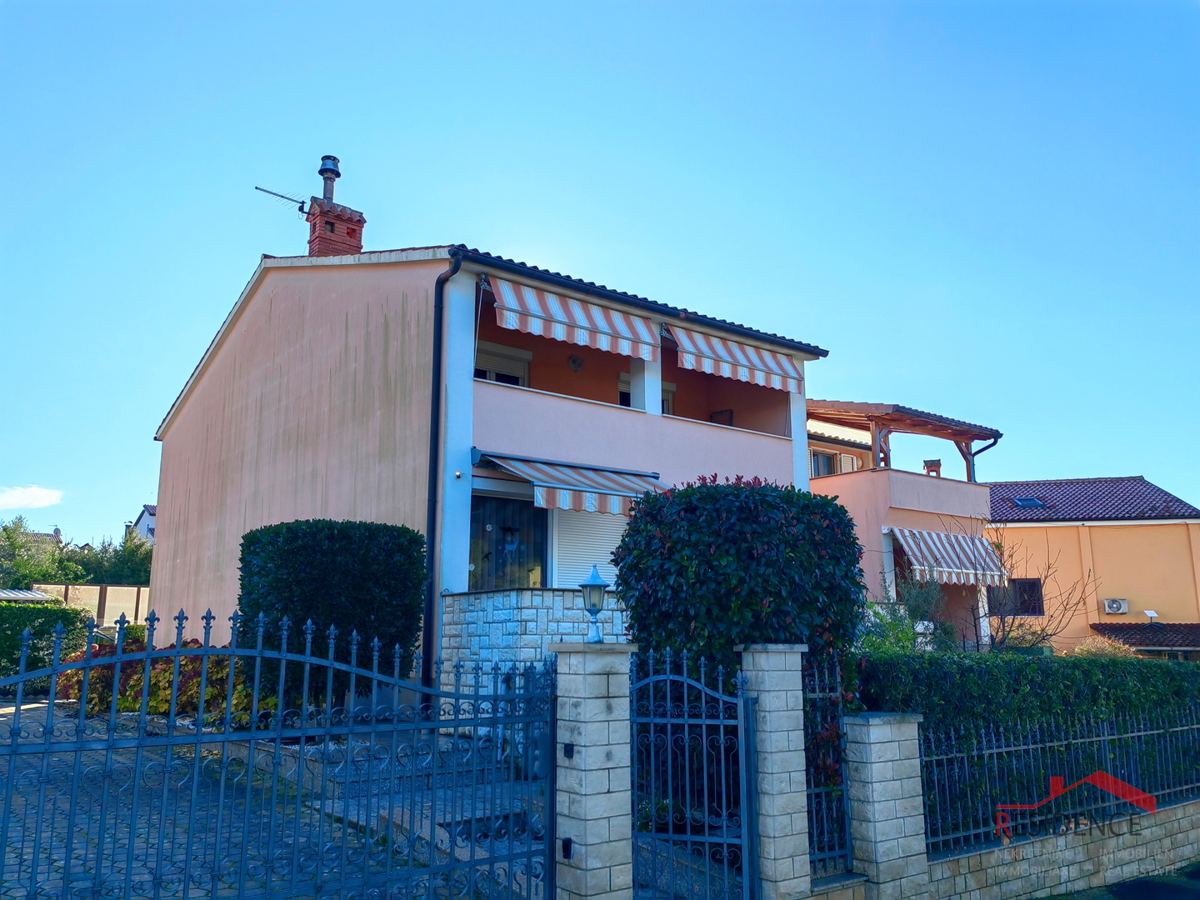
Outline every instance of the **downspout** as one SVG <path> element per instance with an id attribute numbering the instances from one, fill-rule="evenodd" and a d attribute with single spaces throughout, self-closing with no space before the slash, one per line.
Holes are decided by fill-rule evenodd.
<path id="1" fill-rule="evenodd" d="M 434 307 L 429 459 L 428 463 L 427 514 L 426 532 L 428 581 L 422 633 L 421 681 L 423 686 L 432 686 L 434 666 L 438 645 L 435 629 L 437 616 L 437 576 L 439 560 L 438 531 L 439 526 L 438 513 L 442 454 L 441 449 L 442 393 L 445 379 L 443 352 L 445 305 L 444 293 L 446 284 L 462 267 L 462 253 L 456 248 L 451 248 L 449 268 L 438 276 L 435 282 Z"/>
<path id="2" fill-rule="evenodd" d="M 976 457 L 986 451 L 997 445 L 1000 437 L 996 437 L 978 450 L 971 451 L 971 442 L 956 441 L 955 443 L 967 466 L 967 481 L 971 483 L 976 483 Z"/>

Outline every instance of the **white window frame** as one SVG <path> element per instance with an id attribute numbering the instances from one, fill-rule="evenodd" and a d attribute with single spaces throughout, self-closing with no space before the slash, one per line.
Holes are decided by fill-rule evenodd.
<path id="1" fill-rule="evenodd" d="M 676 384 L 663 381 L 661 385 L 662 397 L 662 415 L 674 415 L 674 396 L 676 392 Z M 632 374 L 621 372 L 619 376 L 619 382 L 618 387 L 619 393 L 629 393 L 632 397 Z"/>
<path id="2" fill-rule="evenodd" d="M 483 380 L 495 382 L 497 373 L 517 377 L 521 387 L 529 387 L 529 365 L 534 355 L 530 351 L 480 340 L 476 343 L 475 370 L 483 369 L 485 373 Z"/>

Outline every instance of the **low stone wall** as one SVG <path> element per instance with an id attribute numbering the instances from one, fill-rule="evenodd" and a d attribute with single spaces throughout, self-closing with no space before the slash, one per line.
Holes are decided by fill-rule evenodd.
<path id="1" fill-rule="evenodd" d="M 590 617 L 584 612 L 582 592 L 577 590 L 521 589 L 517 590 L 448 594 L 442 596 L 442 656 L 446 659 L 500 659 L 526 662 L 540 660 L 551 643 L 581 641 L 586 638 Z M 616 599 L 610 595 L 606 602 L 606 609 L 597 617 L 606 643 L 625 640 L 625 615 L 616 608 Z"/>
<path id="2" fill-rule="evenodd" d="M 1039 897 L 1108 885 L 1135 878 L 1170 871 L 1200 859 L 1200 800 L 1159 809 L 1156 813 L 1116 821 L 1117 835 L 1098 827 L 1009 844 L 1011 845 L 929 862 L 929 897 L 933 900 L 960 898 L 967 900 L 1009 900 L 1013 898 Z"/>

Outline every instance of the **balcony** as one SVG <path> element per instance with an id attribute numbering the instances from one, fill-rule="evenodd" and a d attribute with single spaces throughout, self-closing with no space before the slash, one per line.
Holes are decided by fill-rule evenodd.
<path id="1" fill-rule="evenodd" d="M 980 484 L 886 468 L 876 468 L 812 479 L 812 492 L 839 498 L 840 502 L 852 511 L 861 527 L 868 520 L 877 520 L 880 526 L 921 527 L 901 520 L 911 520 L 911 514 L 978 521 L 988 518 L 990 511 L 988 486 Z"/>
<path id="2" fill-rule="evenodd" d="M 489 452 L 544 459 L 595 464 L 613 468 L 660 472 L 662 482 L 674 484 L 690 481 L 703 474 L 758 476 L 785 484 L 793 481 L 792 440 L 786 437 L 673 416 L 649 414 L 641 410 L 491 381 L 474 381 L 474 445 Z"/>

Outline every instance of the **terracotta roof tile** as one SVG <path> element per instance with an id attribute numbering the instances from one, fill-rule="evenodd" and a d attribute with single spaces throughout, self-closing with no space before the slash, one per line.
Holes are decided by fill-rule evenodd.
<path id="1" fill-rule="evenodd" d="M 1200 518 L 1200 510 L 1139 476 L 990 483 L 992 522 L 1007 522 L 1139 520 L 1186 518 Z M 1028 506 L 1017 505 L 1020 500 L 1038 501 Z"/>
<path id="2" fill-rule="evenodd" d="M 1100 623 L 1091 625 L 1092 629 L 1104 637 L 1137 648 L 1200 648 L 1200 623 Z"/>

